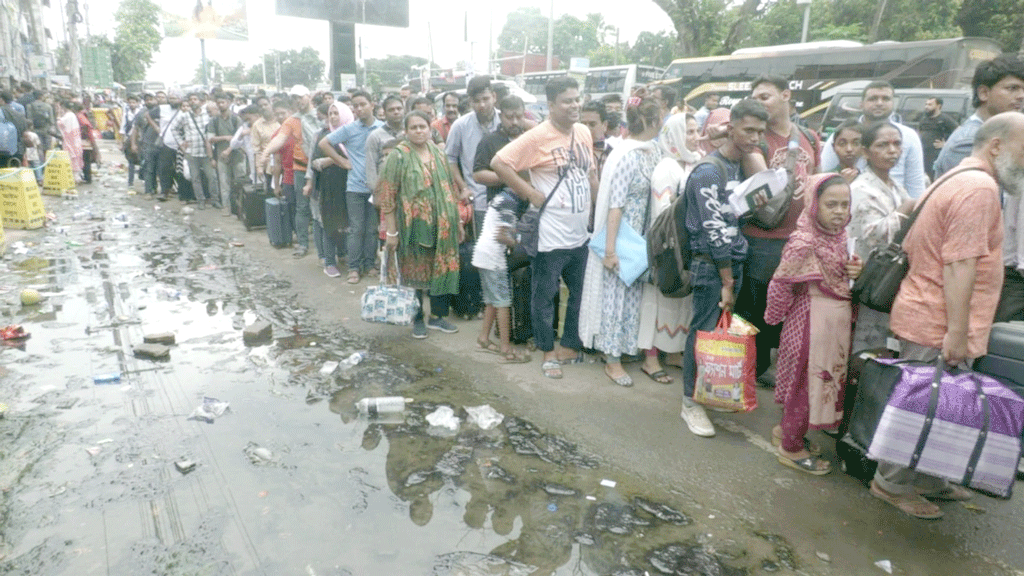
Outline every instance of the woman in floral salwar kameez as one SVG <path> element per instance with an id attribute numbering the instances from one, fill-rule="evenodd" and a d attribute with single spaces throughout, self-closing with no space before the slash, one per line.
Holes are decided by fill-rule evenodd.
<path id="1" fill-rule="evenodd" d="M 850 188 L 840 175 L 831 173 L 813 176 L 808 181 L 804 195 L 809 201 L 784 249 L 780 263 L 769 286 L 765 321 L 772 326 L 783 322 L 777 365 L 775 401 L 783 406 L 782 423 L 773 430 L 773 444 L 779 445 L 778 460 L 784 465 L 814 475 L 824 475 L 831 471 L 831 463 L 818 457 L 820 450 L 804 438 L 809 429 L 835 429 L 841 422 L 852 328 L 852 311 L 850 281 L 860 274 L 862 263 L 858 257 L 849 257 L 845 229 L 850 219 Z"/>
<path id="2" fill-rule="evenodd" d="M 429 117 L 421 112 L 412 112 L 405 119 L 406 141 L 401 142 L 388 156 L 381 174 L 380 208 L 384 214 L 388 254 L 384 257 L 390 259 L 396 250 L 403 284 L 416 289 L 422 305 L 413 324 L 413 337 L 425 339 L 427 328 L 449 333 L 457 332 L 457 327 L 447 320 L 451 296 L 458 293 L 460 261 L 458 249 L 462 234 L 457 207 L 458 200 L 445 153 L 430 141 Z M 431 318 L 424 323 L 422 302 L 424 290 L 429 293 Z"/>

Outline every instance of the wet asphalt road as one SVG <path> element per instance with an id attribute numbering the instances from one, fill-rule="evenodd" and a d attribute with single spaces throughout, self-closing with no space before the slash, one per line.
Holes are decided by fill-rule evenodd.
<path id="1" fill-rule="evenodd" d="M 637 384 L 632 390 L 615 387 L 601 373 L 599 364 L 570 366 L 561 382 L 541 378 L 538 359 L 527 365 L 503 366 L 473 349 L 478 321 L 458 321 L 461 333 L 411 340 L 408 329 L 368 324 L 358 320 L 358 298 L 369 281 L 354 287 L 321 274 L 313 255 L 299 261 L 268 246 L 263 230 L 245 232 L 236 219 L 125 194 L 124 175 L 113 172 L 72 199 L 43 198 L 54 217 L 45 231 L 8 231 L 8 251 L 0 265 L 0 304 L 4 323 L 21 323 L 33 336 L 21 347 L 0 348 L 0 400 L 11 408 L 0 424 L 2 511 L 0 515 L 0 574 L 62 575 L 101 574 L 508 574 L 885 574 L 875 563 L 889 559 L 896 574 L 1024 575 L 1024 515 L 1019 501 L 977 496 L 970 508 L 948 503 L 942 522 L 907 519 L 869 496 L 859 482 L 838 472 L 823 478 L 806 477 L 775 464 L 767 438 L 778 412 L 764 390 L 756 413 L 712 416 L 720 432 L 713 440 L 693 438 L 678 417 L 679 385 L 655 385 L 630 366 Z M 376 395 L 403 395 L 415 400 L 403 416 L 373 422 L 356 416 L 352 402 Z M 145 334 L 170 331 L 177 337 L 168 360 L 157 362 L 131 356 Z M 465 421 L 464 407 L 489 404 L 506 416 L 500 427 L 486 432 Z M 370 353 L 348 378 L 319 374 L 324 361 L 344 359 L 356 349 Z M 424 417 L 440 405 L 450 406 L 464 419 L 456 433 L 428 426 Z M 260 317 L 273 322 L 272 342 L 245 346 L 241 329 Z M 230 410 L 210 423 L 188 418 L 207 396 L 230 403 Z M 38 288 L 46 298 L 38 307 L 17 304 L 23 287 Z M 97 385 L 93 376 L 120 372 L 120 382 Z M 177 470 L 175 462 L 196 464 L 186 475 Z"/>

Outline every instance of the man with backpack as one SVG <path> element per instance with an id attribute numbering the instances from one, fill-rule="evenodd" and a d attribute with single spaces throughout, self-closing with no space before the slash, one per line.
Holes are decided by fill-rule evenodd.
<path id="1" fill-rule="evenodd" d="M 740 163 L 743 156 L 757 151 L 769 120 L 769 114 L 759 102 L 749 98 L 740 101 L 732 108 L 725 143 L 698 164 L 688 178 L 682 194 L 685 205 L 685 226 L 688 233 L 691 253 L 690 274 L 693 290 L 693 313 L 684 349 L 682 373 L 684 386 L 681 415 L 691 432 L 698 436 L 709 437 L 716 433 L 704 409 L 692 400 L 696 383 L 696 363 L 695 346 L 698 331 L 713 332 L 723 310 L 732 309 L 744 280 L 744 262 L 748 255 L 747 238 L 740 232 L 738 216 L 730 206 L 728 197 L 731 189 L 745 178 Z"/>
<path id="2" fill-rule="evenodd" d="M 752 82 L 752 98 L 762 104 L 768 115 L 768 124 L 764 136 L 767 149 L 761 151 L 766 154 L 766 162 L 769 169 L 785 168 L 789 176 L 787 192 L 792 198 L 778 222 L 769 224 L 752 217 L 741 229 L 748 242 L 749 249 L 744 274 L 744 286 L 739 296 L 736 308 L 737 313 L 760 329 L 756 339 L 757 361 L 757 373 L 760 378 L 771 365 L 770 349 L 778 347 L 781 326 L 768 326 L 764 321 L 768 285 L 779 263 L 785 243 L 796 227 L 796 223 L 804 207 L 803 188 L 808 176 L 817 171 L 820 142 L 814 133 L 792 122 L 789 103 L 791 99 L 788 80 L 779 76 L 761 75 Z"/>
<path id="3" fill-rule="evenodd" d="M 22 136 L 27 127 L 25 116 L 14 110 L 10 105 L 13 99 L 12 95 L 8 92 L 1 92 L 0 97 L 0 112 L 2 116 L 0 120 L 0 167 L 7 167 L 13 164 L 20 166 L 25 149 L 22 140 Z"/>
<path id="4" fill-rule="evenodd" d="M 55 127 L 55 118 L 52 103 L 51 105 L 49 95 L 36 91 L 34 100 L 26 105 L 27 117 L 32 121 L 35 131 L 40 139 L 40 157 L 45 159 L 45 155 L 51 146 L 51 136 Z"/>

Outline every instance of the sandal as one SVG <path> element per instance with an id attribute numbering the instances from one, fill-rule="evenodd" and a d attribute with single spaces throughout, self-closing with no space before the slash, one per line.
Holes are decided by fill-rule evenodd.
<path id="1" fill-rule="evenodd" d="M 609 375 L 606 368 L 605 372 L 607 377 L 611 380 L 616 384 L 623 387 L 629 387 L 633 386 L 633 382 L 631 378 L 628 374 L 624 374 L 618 377 L 613 377 L 610 373 Z"/>
<path id="2" fill-rule="evenodd" d="M 360 276 L 358 271 L 353 270 L 348 273 L 347 279 L 348 284 L 357 284 L 360 280 Z"/>
<path id="3" fill-rule="evenodd" d="M 541 367 L 543 375 L 548 378 L 555 379 L 561 379 L 563 376 L 561 365 L 557 360 L 548 360 L 543 362 Z"/>
<path id="4" fill-rule="evenodd" d="M 916 494 L 893 494 L 886 492 L 877 486 L 876 481 L 871 481 L 869 491 L 871 495 L 884 501 L 910 516 L 921 519 L 938 519 L 943 516 L 943 512 L 938 507 L 921 496 Z"/>
<path id="5" fill-rule="evenodd" d="M 499 359 L 499 363 L 504 364 L 519 364 L 526 363 L 531 361 L 531 356 L 515 349 L 513 349 L 506 353 L 500 354 L 502 359 Z"/>
<path id="6" fill-rule="evenodd" d="M 649 372 L 641 366 L 641 371 L 646 375 L 652 380 L 658 383 L 665 384 L 672 384 L 674 380 L 664 369 L 653 372 Z"/>
<path id="7" fill-rule="evenodd" d="M 488 339 L 486 340 L 482 340 L 478 339 L 477 342 L 479 352 L 482 352 L 496 354 L 501 354 L 499 345 L 496 343 Z"/>
<path id="8" fill-rule="evenodd" d="M 808 474 L 816 476 L 823 476 L 829 474 L 832 470 L 831 464 L 828 461 L 815 456 L 810 456 L 798 459 L 792 459 L 780 454 L 777 457 L 778 461 L 783 465 Z M 826 468 L 822 468 L 818 465 L 822 463 L 828 464 Z"/>
<path id="9" fill-rule="evenodd" d="M 566 359 L 561 359 L 557 360 L 560 364 L 564 365 L 581 364 L 585 362 L 585 354 L 582 352 L 578 352 L 574 357 Z"/>
<path id="10" fill-rule="evenodd" d="M 811 455 L 816 457 L 822 455 L 822 450 L 821 446 L 804 437 L 803 441 L 804 449 L 808 451 Z M 777 448 L 781 446 L 781 431 L 777 427 L 772 429 L 772 435 L 771 442 L 772 446 Z M 776 436 L 776 430 L 779 430 L 780 435 Z"/>

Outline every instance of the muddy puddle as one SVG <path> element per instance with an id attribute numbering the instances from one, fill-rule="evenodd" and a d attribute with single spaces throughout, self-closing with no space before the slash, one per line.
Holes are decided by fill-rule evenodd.
<path id="1" fill-rule="evenodd" d="M 645 485 L 571 443 L 506 410 L 504 399 L 473 388 L 474 373 L 391 342 L 360 340 L 296 297 L 288 281 L 231 244 L 235 220 L 223 218 L 225 231 L 197 228 L 176 201 L 158 204 L 122 197 L 83 194 L 78 200 L 52 203 L 55 219 L 50 229 L 11 246 L 0 264 L 3 322 L 24 324 L 32 338 L 0 349 L 0 389 L 11 411 L 0 423 L 2 510 L 0 514 L 0 574 L 49 575 L 120 574 L 200 575 L 247 574 L 484 576 L 489 575 L 675 575 L 818 574 L 825 565 L 819 558 L 801 559 L 783 537 L 752 529 L 718 535 L 685 497 L 667 488 Z M 372 418 L 358 414 L 353 403 L 376 395 L 412 398 L 404 412 Z M 165 361 L 137 358 L 132 351 L 150 333 L 174 332 L 175 340 Z M 487 404 L 504 417 L 489 431 L 469 422 L 466 408 Z M 253 347 L 243 344 L 243 328 L 263 318 L 273 324 L 273 337 Z M 323 374 L 324 363 L 342 361 L 358 350 L 367 356 L 350 371 Z M 446 405 L 460 421 L 455 430 L 429 424 L 428 416 Z M 42 304 L 22 308 L 17 295 L 27 286 L 43 293 Z"/>

